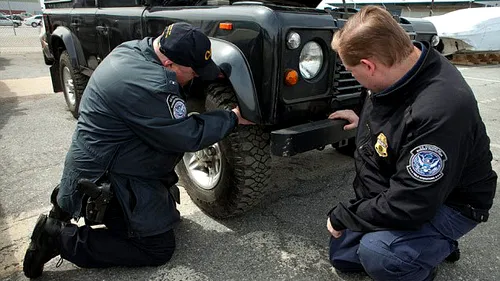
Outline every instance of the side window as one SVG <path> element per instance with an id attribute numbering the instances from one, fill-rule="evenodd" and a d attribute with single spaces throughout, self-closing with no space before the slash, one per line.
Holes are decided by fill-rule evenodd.
<path id="1" fill-rule="evenodd" d="M 141 6 L 139 3 L 142 1 L 132 0 L 98 0 L 99 6 L 100 7 L 126 7 Z"/>
<path id="2" fill-rule="evenodd" d="M 212 6 L 216 6 L 229 5 L 231 1 L 227 0 L 154 0 L 153 2 L 152 0 L 153 6 L 207 6 L 205 5 Z"/>
<path id="3" fill-rule="evenodd" d="M 94 0 L 74 0 L 73 8 L 89 8 L 96 7 L 96 1 Z"/>

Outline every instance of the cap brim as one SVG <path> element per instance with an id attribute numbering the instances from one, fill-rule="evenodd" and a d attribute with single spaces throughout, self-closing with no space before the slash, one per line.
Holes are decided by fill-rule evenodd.
<path id="1" fill-rule="evenodd" d="M 196 68 L 194 70 L 199 77 L 203 80 L 207 81 L 214 80 L 218 77 L 221 71 L 219 67 L 216 65 L 214 61 L 210 59 L 209 61 L 204 67 Z"/>

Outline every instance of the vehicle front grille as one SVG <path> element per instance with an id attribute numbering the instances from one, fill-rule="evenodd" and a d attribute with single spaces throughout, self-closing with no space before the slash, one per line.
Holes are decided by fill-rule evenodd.
<path id="1" fill-rule="evenodd" d="M 347 71 L 345 67 L 342 63 L 340 59 L 337 54 L 335 66 L 334 81 L 334 88 L 336 96 L 343 95 L 347 95 L 356 94 L 361 92 L 363 87 L 359 83 L 352 75 L 351 72 Z"/>

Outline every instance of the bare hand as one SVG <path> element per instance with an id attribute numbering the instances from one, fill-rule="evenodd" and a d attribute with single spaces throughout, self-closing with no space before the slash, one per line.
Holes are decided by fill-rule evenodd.
<path id="1" fill-rule="evenodd" d="M 327 228 L 328 230 L 334 238 L 338 238 L 342 236 L 343 232 L 344 231 L 338 231 L 334 229 L 331 223 L 330 218 L 328 218 L 327 221 Z"/>
<path id="2" fill-rule="evenodd" d="M 238 106 L 232 109 L 232 111 L 237 115 L 238 119 L 238 124 L 241 125 L 252 125 L 256 124 L 242 117 Z"/>
<path id="3" fill-rule="evenodd" d="M 344 126 L 344 130 L 349 130 L 354 129 L 358 127 L 359 119 L 359 118 L 355 112 L 351 110 L 338 110 L 340 111 L 336 111 L 329 115 L 328 119 L 342 119 L 346 120 L 350 123 Z"/>

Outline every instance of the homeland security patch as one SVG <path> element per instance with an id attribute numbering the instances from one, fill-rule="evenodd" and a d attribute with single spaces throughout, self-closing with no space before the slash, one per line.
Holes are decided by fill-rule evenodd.
<path id="1" fill-rule="evenodd" d="M 440 179 L 443 175 L 442 171 L 443 171 L 447 157 L 444 151 L 438 147 L 433 145 L 425 144 L 426 145 L 421 145 L 415 148 L 411 151 L 411 155 L 407 169 L 410 175 L 417 180 L 424 182 L 434 182 Z"/>
<path id="2" fill-rule="evenodd" d="M 180 98 L 174 95 L 169 95 L 167 98 L 166 102 L 168 106 L 172 118 L 176 119 L 180 119 L 186 117 L 187 111 L 184 101 Z"/>

